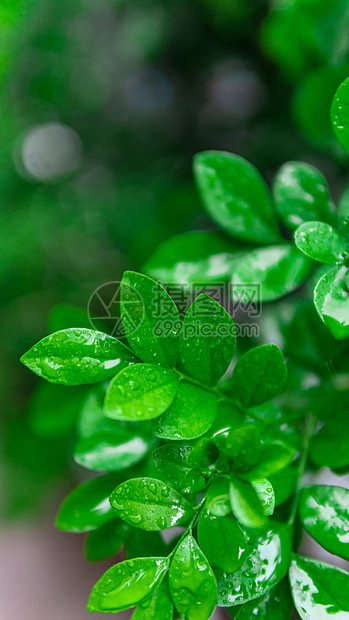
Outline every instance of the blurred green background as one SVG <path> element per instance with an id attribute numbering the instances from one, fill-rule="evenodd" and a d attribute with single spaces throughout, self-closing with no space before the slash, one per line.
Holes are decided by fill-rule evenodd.
<path id="1" fill-rule="evenodd" d="M 0 217 L 2 236 L 0 251 L 1 310 L 0 329 L 0 373 L 3 500 L 2 511 L 4 519 L 41 514 L 62 495 L 62 487 L 81 475 L 70 459 L 74 412 L 66 411 L 65 422 L 54 434 L 35 415 L 35 402 L 52 417 L 55 412 L 33 375 L 18 363 L 20 355 L 64 320 L 62 307 L 55 311 L 48 324 L 49 310 L 57 304 L 72 304 L 85 310 L 92 292 L 105 282 L 118 280 L 126 267 L 139 270 L 157 245 L 172 234 L 211 226 L 204 215 L 192 181 L 191 156 L 202 149 L 222 149 L 240 154 L 256 165 L 269 182 L 284 160 L 301 159 L 318 166 L 327 178 L 335 199 L 347 184 L 348 160 L 332 133 L 329 116 L 330 103 L 337 87 L 349 73 L 349 0 L 101 0 L 95 3 L 90 0 L 2 0 L 0 11 L 0 77 L 1 99 L 0 183 L 1 197 Z M 35 390 L 34 404 L 28 405 Z M 77 312 L 77 320 L 86 320 Z"/>

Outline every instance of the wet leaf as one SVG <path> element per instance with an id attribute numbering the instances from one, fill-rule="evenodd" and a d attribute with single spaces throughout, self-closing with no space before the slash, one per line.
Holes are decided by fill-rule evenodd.
<path id="1" fill-rule="evenodd" d="M 277 221 L 268 188 L 263 178 L 254 166 L 241 157 L 226 152 L 212 151 L 206 151 L 194 156 L 194 173 L 202 200 L 207 211 L 214 221 L 223 229 L 237 239 L 261 243 L 269 243 L 279 240 L 279 234 Z"/>
<path id="2" fill-rule="evenodd" d="M 128 523 L 144 530 L 155 531 L 163 530 L 180 524 L 193 515 L 193 507 L 180 494 L 162 481 L 151 478 L 134 478 L 123 483 L 114 490 L 110 497 L 110 501 L 113 508 L 119 517 Z"/>
<path id="3" fill-rule="evenodd" d="M 244 471 L 249 469 L 258 462 L 260 456 L 261 446 L 259 435 L 259 432 L 256 426 L 246 424 L 230 431 L 225 442 L 224 450 L 231 460 L 233 469 L 237 471 Z"/>
<path id="4" fill-rule="evenodd" d="M 189 232 L 173 236 L 162 243 L 155 251 L 144 267 L 145 272 L 150 276 L 168 284 L 177 284 L 181 285 L 186 282 L 203 284 L 204 283 L 228 281 L 231 274 L 231 269 L 237 253 L 245 251 L 245 247 L 235 241 L 227 239 L 217 232 Z"/>
<path id="5" fill-rule="evenodd" d="M 321 318 L 332 334 L 338 340 L 342 340 L 349 337 L 349 291 L 348 287 L 349 279 L 349 270 L 344 264 L 331 269 L 320 278 L 314 291 L 314 300 L 315 306 Z"/>
<path id="6" fill-rule="evenodd" d="M 127 560 L 117 564 L 108 570 L 95 585 L 91 593 L 87 608 L 91 612 L 115 612 L 124 610 L 139 604 L 142 601 L 154 590 L 168 569 L 170 561 L 166 558 L 153 557 L 155 558 L 138 558 L 134 560 Z"/>
<path id="7" fill-rule="evenodd" d="M 300 286 L 311 271 L 313 262 L 294 246 L 289 244 L 284 244 L 253 250 L 242 257 L 236 259 L 233 267 L 232 280 L 232 295 L 234 301 L 247 304 L 255 303 L 259 301 L 265 302 L 278 299 L 288 294 Z"/>
<path id="8" fill-rule="evenodd" d="M 105 390 L 101 385 L 90 393 L 86 400 L 80 415 L 78 427 L 78 439 L 74 449 L 74 459 L 77 463 L 90 470 L 103 472 L 118 471 L 129 467 L 141 461 L 154 446 L 154 439 L 151 434 L 150 426 L 144 423 L 139 424 L 108 419 L 104 414 L 103 405 Z"/>
<path id="9" fill-rule="evenodd" d="M 286 501 L 293 495 L 296 485 L 298 473 L 298 467 L 293 465 L 281 471 L 276 474 L 271 475 L 269 478 L 273 488 L 275 496 L 275 506 L 279 506 Z"/>
<path id="10" fill-rule="evenodd" d="M 207 620 L 213 612 L 217 603 L 217 584 L 212 570 L 207 560 L 192 536 L 187 535 L 177 549 L 172 560 L 169 575 L 171 595 L 175 605 L 183 620 Z"/>
<path id="11" fill-rule="evenodd" d="M 335 469 L 345 467 L 349 465 L 349 420 L 347 410 L 341 411 L 336 412 L 327 420 L 323 426 L 315 436 L 312 441 L 310 450 L 310 454 L 312 462 L 319 467 L 328 467 Z"/>
<path id="12" fill-rule="evenodd" d="M 191 466 L 196 467 L 203 469 L 207 469 L 211 467 L 215 463 L 216 463 L 219 456 L 219 450 L 216 444 L 211 440 L 207 438 L 202 438 L 194 445 L 193 449 L 188 456 L 188 462 Z"/>
<path id="13" fill-rule="evenodd" d="M 281 525 L 262 533 L 258 539 L 253 545 L 253 549 L 240 568 L 233 573 L 218 571 L 216 575 L 218 584 L 218 605 L 224 607 L 242 604 L 264 595 L 284 577 L 289 566 L 291 549 L 292 530 L 289 526 Z"/>
<path id="14" fill-rule="evenodd" d="M 334 620 L 345 620 L 349 615 L 349 598 L 348 594 L 349 580 L 349 576 L 347 572 L 338 568 L 325 563 L 299 556 L 297 556 L 291 561 L 290 574 L 291 590 L 295 606 L 302 620 L 318 620 L 329 617 Z"/>
<path id="15" fill-rule="evenodd" d="M 110 504 L 109 499 L 110 494 L 120 479 L 114 475 L 98 477 L 79 486 L 70 493 L 65 499 L 61 505 L 56 518 L 55 524 L 57 528 L 63 531 L 82 533 L 97 529 L 115 518 L 115 513 Z"/>
<path id="16" fill-rule="evenodd" d="M 216 395 L 206 391 L 202 388 L 186 382 L 181 381 L 176 397 L 168 409 L 152 423 L 153 434 L 164 439 L 179 440 L 187 440 L 194 439 L 201 436 L 210 429 L 215 419 L 217 410 L 218 398 Z"/>
<path id="17" fill-rule="evenodd" d="M 159 367 L 152 364 L 137 364 L 132 367 L 125 369 L 114 378 L 107 391 L 104 408 L 105 415 L 113 419 L 131 421 L 149 420 L 159 416 L 168 408 L 174 399 L 178 390 L 179 382 L 179 376 L 171 370 Z"/>
<path id="18" fill-rule="evenodd" d="M 347 78 L 338 88 L 333 99 L 331 110 L 331 119 L 334 132 L 338 140 L 345 150 L 349 153 L 349 116 L 348 112 L 349 94 L 349 79 Z"/>
<path id="19" fill-rule="evenodd" d="M 249 482 L 242 480 L 235 476 L 231 478 L 230 493 L 230 499 L 232 511 L 237 520 L 244 526 L 250 528 L 262 528 L 266 523 L 266 519 L 261 501 L 260 500 L 255 489 Z"/>
<path id="20" fill-rule="evenodd" d="M 331 553 L 339 556 L 348 561 L 349 561 L 349 490 L 339 486 L 316 485 L 302 491 L 300 507 L 300 516 L 303 524 L 308 533 L 323 547 Z"/>
<path id="21" fill-rule="evenodd" d="M 85 542 L 85 555 L 87 560 L 91 562 L 99 562 L 114 556 L 119 552 L 124 544 L 127 540 L 130 533 L 130 528 L 128 524 L 114 517 L 114 520 L 97 529 L 90 532 L 87 536 Z"/>
<path id="22" fill-rule="evenodd" d="M 244 604 L 235 615 L 235 607 L 234 610 L 234 616 L 235 620 L 291 620 L 293 606 L 289 588 L 287 578 L 284 578 L 275 586 L 268 591 L 265 595 Z"/>
<path id="23" fill-rule="evenodd" d="M 45 337 L 22 356 L 21 362 L 36 374 L 50 382 L 65 385 L 77 385 L 94 383 L 112 378 L 117 372 L 138 361 L 131 351 L 119 341 L 101 332 L 79 328 L 72 328 L 57 332 Z"/>
<path id="24" fill-rule="evenodd" d="M 180 336 L 180 360 L 186 372 L 191 376 L 203 383 L 211 385 L 216 384 L 226 371 L 234 355 L 236 348 L 236 339 L 234 322 L 224 308 L 212 298 L 204 294 L 200 294 L 187 311 L 184 318 Z"/>
<path id="25" fill-rule="evenodd" d="M 231 394 L 245 407 L 252 407 L 260 405 L 270 400 L 275 397 L 283 390 L 287 377 L 287 368 L 282 354 L 276 345 L 270 344 L 253 348 L 242 356 L 238 361 L 233 371 L 231 387 Z"/>
<path id="26" fill-rule="evenodd" d="M 165 575 L 165 577 L 157 588 L 153 592 L 150 596 L 143 600 L 136 609 L 132 616 L 132 620 L 172 620 L 173 616 L 173 605 L 170 593 L 168 579 Z"/>
<path id="27" fill-rule="evenodd" d="M 333 217 L 333 208 L 328 187 L 323 175 L 313 166 L 307 163 L 298 161 L 290 161 L 281 166 L 274 180 L 272 188 L 273 195 L 277 210 L 285 226 L 291 229 L 295 229 L 304 222 L 315 220 L 319 220 L 325 222 L 331 222 Z"/>
<path id="28" fill-rule="evenodd" d="M 247 546 L 246 538 L 235 518 L 230 514 L 220 517 L 215 516 L 204 509 L 202 509 L 198 523 L 198 541 L 201 548 L 206 557 L 211 564 L 227 572 L 235 572 L 243 562 L 244 558 L 244 552 Z"/>
<path id="29" fill-rule="evenodd" d="M 159 475 L 175 489 L 190 493 L 196 493 L 205 488 L 206 484 L 205 479 L 199 468 L 194 468 L 188 465 L 187 459 L 193 448 L 192 446 L 183 444 L 177 445 L 170 444 L 158 447 L 153 453 L 153 460 Z"/>
<path id="30" fill-rule="evenodd" d="M 210 514 L 219 517 L 224 516 L 231 513 L 230 497 L 229 493 L 230 487 L 230 477 L 221 475 L 214 479 L 214 480 L 206 492 L 206 500 L 205 505 Z"/>
<path id="31" fill-rule="evenodd" d="M 267 441 L 262 444 L 259 462 L 249 471 L 241 475 L 248 477 L 248 479 L 253 479 L 266 478 L 283 470 L 291 463 L 295 456 L 297 451 L 294 447 L 280 441 Z"/>
<path id="32" fill-rule="evenodd" d="M 252 480 L 251 483 L 262 505 L 263 511 L 266 516 L 270 516 L 274 513 L 275 505 L 275 496 L 273 488 L 269 480 L 265 479 L 259 479 L 257 480 Z"/>
<path id="33" fill-rule="evenodd" d="M 180 325 L 178 309 L 172 299 L 161 285 L 150 278 L 144 275 L 127 270 L 123 275 L 121 286 L 121 317 L 125 333 L 131 348 L 141 360 L 150 364 L 157 364 L 169 369 L 176 365 L 179 344 L 178 340 Z"/>
<path id="34" fill-rule="evenodd" d="M 303 224 L 296 230 L 294 238 L 297 246 L 304 253 L 311 258 L 326 264 L 332 264 L 343 261 L 349 254 L 349 244 L 345 237 L 334 228 L 328 224 L 322 222 L 312 221 L 308 221 Z"/>

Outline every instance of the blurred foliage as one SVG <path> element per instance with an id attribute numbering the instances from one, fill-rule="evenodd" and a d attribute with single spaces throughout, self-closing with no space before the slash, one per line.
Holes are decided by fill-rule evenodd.
<path id="1" fill-rule="evenodd" d="M 191 155 L 204 149 L 225 149 L 239 154 L 253 162 L 268 180 L 283 160 L 304 159 L 318 165 L 338 192 L 344 186 L 347 161 L 329 131 L 329 107 L 333 92 L 349 71 L 348 1 L 288 0 L 269 2 L 262 0 L 102 0 L 96 4 L 85 0 L 3 0 L 0 7 L 0 111 L 2 138 L 0 142 L 1 190 L 0 226 L 3 232 L 0 250 L 0 283 L 2 293 L 0 371 L 4 449 L 5 515 L 20 514 L 25 506 L 37 507 L 42 491 L 62 476 L 70 475 L 67 456 L 71 451 L 71 430 L 58 440 L 43 438 L 24 413 L 35 381 L 18 363 L 21 353 L 46 334 L 46 318 L 52 305 L 65 302 L 86 308 L 91 293 L 104 282 L 119 280 L 125 268 L 138 268 L 164 239 L 176 233 L 212 226 L 202 213 L 192 180 Z M 53 150 L 48 130 L 60 132 L 63 152 Z"/>

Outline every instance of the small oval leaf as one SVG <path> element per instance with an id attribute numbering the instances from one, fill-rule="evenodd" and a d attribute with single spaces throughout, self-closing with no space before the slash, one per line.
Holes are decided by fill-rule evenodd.
<path id="1" fill-rule="evenodd" d="M 308 221 L 303 224 L 296 230 L 294 238 L 298 249 L 311 258 L 326 264 L 332 264 L 343 261 L 349 255 L 349 244 L 343 235 L 330 225 L 326 223 L 315 221 Z"/>

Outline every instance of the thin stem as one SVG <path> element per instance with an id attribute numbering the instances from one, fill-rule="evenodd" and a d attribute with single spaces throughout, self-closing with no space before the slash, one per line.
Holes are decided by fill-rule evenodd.
<path id="1" fill-rule="evenodd" d="M 299 461 L 298 469 L 298 473 L 296 487 L 295 491 L 293 504 L 292 504 L 290 516 L 288 522 L 290 524 L 294 524 L 298 509 L 300 499 L 300 495 L 303 488 L 304 480 L 304 476 L 309 453 L 310 441 L 314 431 L 317 419 L 314 414 L 310 414 L 306 419 L 304 436 L 303 437 L 303 444 L 301 457 Z"/>
<path id="2" fill-rule="evenodd" d="M 191 535 L 195 522 L 199 515 L 204 504 L 206 500 L 206 495 L 195 509 L 195 514 L 186 529 L 183 533 L 179 540 L 172 551 L 172 552 L 166 557 L 171 558 L 174 554 L 184 538 L 189 534 Z"/>

